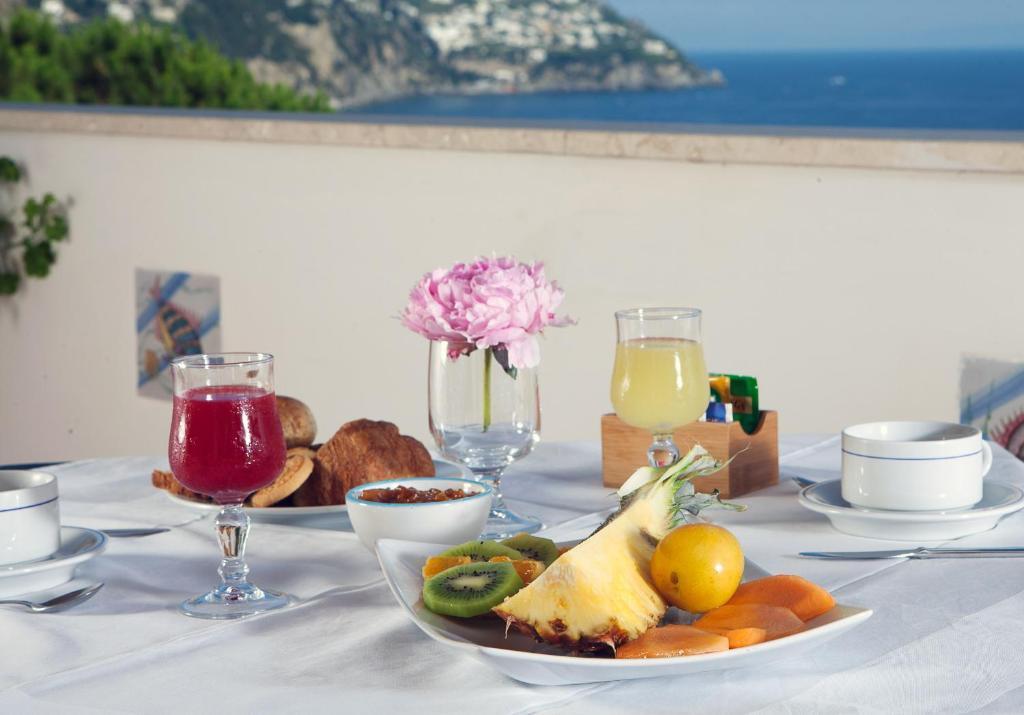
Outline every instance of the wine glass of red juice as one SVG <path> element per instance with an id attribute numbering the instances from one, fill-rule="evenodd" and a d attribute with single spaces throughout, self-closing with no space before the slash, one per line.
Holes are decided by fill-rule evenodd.
<path id="1" fill-rule="evenodd" d="M 219 571 L 223 583 L 209 592 L 184 601 L 180 608 L 187 615 L 201 618 L 224 619 L 236 618 L 285 606 L 292 600 L 285 594 L 261 589 L 248 581 L 249 570 L 243 557 L 250 520 L 243 508 L 243 501 L 253 492 L 271 483 L 282 471 L 286 457 L 285 441 L 277 411 L 273 380 L 273 356 L 261 353 L 223 353 L 181 357 L 170 362 L 174 385 L 173 412 L 169 440 L 169 462 L 175 477 L 187 488 L 209 496 L 222 506 L 216 520 L 216 530 L 223 556 Z"/>

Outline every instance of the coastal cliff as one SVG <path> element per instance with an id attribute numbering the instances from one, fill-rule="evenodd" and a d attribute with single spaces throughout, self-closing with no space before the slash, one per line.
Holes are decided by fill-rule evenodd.
<path id="1" fill-rule="evenodd" d="M 625 19 L 599 0 L 33 0 L 24 3 L 4 0 L 4 11 L 22 4 L 39 9 L 66 27 L 99 16 L 112 16 L 127 23 L 140 22 L 175 27 L 194 39 L 204 38 L 228 56 L 242 60 L 259 81 L 285 84 L 305 92 L 324 91 L 337 108 L 414 94 L 646 89 L 663 89 L 722 84 L 722 74 L 697 68 L 679 49 L 638 22 Z"/>

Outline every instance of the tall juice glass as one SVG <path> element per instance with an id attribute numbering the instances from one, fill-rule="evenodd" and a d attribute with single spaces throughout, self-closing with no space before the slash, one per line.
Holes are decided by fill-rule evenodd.
<path id="1" fill-rule="evenodd" d="M 674 463 L 680 456 L 672 436 L 672 430 L 697 420 L 706 410 L 709 400 L 708 376 L 701 343 L 701 311 L 693 308 L 637 308 L 616 312 L 617 330 L 616 356 L 611 385 L 611 398 L 618 417 L 627 424 L 648 430 L 653 434 L 653 443 L 647 452 L 651 466 L 664 466 Z"/>
<path id="2" fill-rule="evenodd" d="M 214 619 L 236 618 L 288 605 L 290 598 L 284 594 L 261 589 L 249 582 L 244 552 L 250 521 L 241 504 L 253 492 L 272 482 L 282 471 L 286 457 L 285 441 L 277 412 L 273 381 L 273 356 L 261 353 L 225 353 L 182 357 L 171 362 L 174 387 L 173 412 L 169 440 L 169 462 L 175 477 L 189 489 L 209 496 L 223 506 L 216 519 L 216 529 L 223 556 L 219 572 L 223 582 L 210 592 L 185 601 L 180 608 L 186 615 Z"/>

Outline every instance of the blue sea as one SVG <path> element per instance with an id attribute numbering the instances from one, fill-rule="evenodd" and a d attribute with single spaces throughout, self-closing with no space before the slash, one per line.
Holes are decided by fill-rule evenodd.
<path id="1" fill-rule="evenodd" d="M 879 52 L 696 54 L 690 56 L 700 67 L 721 69 L 727 79 L 726 87 L 662 91 L 585 92 L 414 97 L 355 108 L 345 114 L 441 117 L 496 120 L 578 121 L 758 125 L 805 127 L 1024 131 L 1024 49 Z"/>

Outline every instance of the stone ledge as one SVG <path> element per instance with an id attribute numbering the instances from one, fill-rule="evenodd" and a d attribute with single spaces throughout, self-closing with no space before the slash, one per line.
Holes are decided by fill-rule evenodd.
<path id="1" fill-rule="evenodd" d="M 653 129 L 589 127 L 569 128 L 543 125 L 507 126 L 459 121 L 447 125 L 430 121 L 329 118 L 313 115 L 274 117 L 244 113 L 168 111 L 82 108 L 37 108 L 11 106 L 0 108 L 0 131 L 20 131 L 345 146 L 375 148 L 517 153 L 600 158 L 623 158 L 700 163 L 866 168 L 930 171 L 1024 173 L 1024 134 L 907 132 L 851 132 L 786 128 L 753 129 L 724 127 L 660 128 Z"/>

